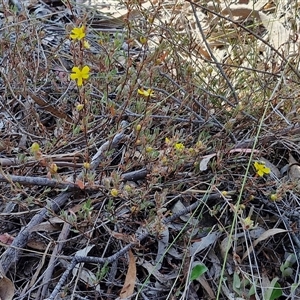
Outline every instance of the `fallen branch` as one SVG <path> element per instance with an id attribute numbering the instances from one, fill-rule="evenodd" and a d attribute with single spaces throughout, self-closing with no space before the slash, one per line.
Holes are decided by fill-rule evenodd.
<path id="1" fill-rule="evenodd" d="M 3 175 L 0 174 L 0 182 L 14 183 L 18 183 L 23 185 L 40 186 L 45 186 L 60 189 L 66 191 L 71 191 L 82 190 L 76 183 L 68 182 L 64 182 L 53 179 L 42 177 L 23 176 L 11 175 L 7 174 Z M 128 180 L 135 181 L 140 180 L 145 178 L 149 171 L 145 168 L 122 174 L 120 179 L 123 181 L 130 181 Z M 85 191 L 94 191 L 100 188 L 98 185 L 92 186 L 87 186 L 83 187 Z"/>
<path id="2" fill-rule="evenodd" d="M 28 185 L 45 186 L 59 189 L 63 189 L 65 191 L 69 191 L 80 190 L 79 186 L 74 183 L 68 182 L 61 182 L 56 180 L 43 177 L 22 176 L 10 175 L 6 175 L 6 173 L 4 177 L 4 175 L 0 175 L 0 182 L 14 183 L 18 183 L 24 185 Z"/>

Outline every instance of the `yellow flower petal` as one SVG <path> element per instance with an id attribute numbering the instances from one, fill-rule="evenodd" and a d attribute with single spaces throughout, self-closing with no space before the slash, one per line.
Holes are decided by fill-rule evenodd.
<path id="1" fill-rule="evenodd" d="M 144 95 L 148 97 L 151 96 L 155 95 L 154 94 L 153 90 L 149 89 L 146 89 L 148 90 L 144 92 Z"/>
<path id="2" fill-rule="evenodd" d="M 252 221 L 250 217 L 248 217 L 242 220 L 244 227 L 244 229 L 251 229 L 255 226 L 254 225 L 253 219 Z"/>
<path id="3" fill-rule="evenodd" d="M 269 168 L 265 166 L 264 165 L 263 172 L 266 174 L 270 174 L 270 168 Z"/>
<path id="4" fill-rule="evenodd" d="M 74 73 L 73 72 L 70 76 L 71 79 L 73 80 L 77 79 L 78 76 Z"/>
<path id="5" fill-rule="evenodd" d="M 82 86 L 83 82 L 82 77 L 78 77 L 77 82 L 77 84 L 79 87 Z"/>
<path id="6" fill-rule="evenodd" d="M 82 78 L 87 79 L 89 78 L 89 74 L 90 68 L 88 66 L 84 66 L 81 72 L 82 74 Z"/>

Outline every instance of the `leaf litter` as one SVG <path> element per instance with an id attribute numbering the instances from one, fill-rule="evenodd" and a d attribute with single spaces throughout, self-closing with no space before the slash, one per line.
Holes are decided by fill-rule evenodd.
<path id="1" fill-rule="evenodd" d="M 297 33 L 299 26 L 297 3 L 254 1 L 228 4 L 205 0 L 200 4 L 187 1 L 145 1 L 141 3 L 95 3 L 96 7 L 49 1 L 42 3 L 13 1 L 15 9 L 0 3 L 0 150 L 2 199 L 0 218 L 2 246 L 0 292 L 1 299 L 54 299 L 58 294 L 64 299 L 127 299 L 235 299 L 272 298 L 274 292 L 283 291 L 291 297 L 298 297 L 299 262 L 296 258 L 286 279 L 281 267 L 290 255 L 297 255 L 300 246 L 298 225 L 299 213 L 298 163 L 300 159 L 298 143 L 299 127 L 299 62 Z M 93 73 L 80 91 L 69 78 L 72 68 L 83 57 Z M 68 38 L 73 26 L 86 25 L 90 49 L 76 48 Z M 253 161 L 262 161 L 271 174 L 258 177 L 253 166 Z M 207 270 L 191 283 L 188 276 L 196 263 Z M 156 92 L 141 98 L 138 89 Z M 39 147 L 39 154 L 29 151 L 35 142 Z M 252 225 L 246 229 L 246 221 Z"/>

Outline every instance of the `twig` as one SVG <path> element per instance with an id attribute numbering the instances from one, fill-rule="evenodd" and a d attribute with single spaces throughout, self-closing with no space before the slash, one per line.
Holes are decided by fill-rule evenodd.
<path id="1" fill-rule="evenodd" d="M 55 264 L 56 261 L 58 256 L 62 249 L 63 245 L 65 242 L 69 234 L 71 227 L 70 223 L 64 222 L 64 224 L 61 232 L 58 238 L 57 243 L 53 251 L 46 271 L 43 277 L 42 288 L 41 296 L 40 297 L 36 296 L 40 299 L 44 299 L 47 293 L 48 288 L 53 272 Z"/>
<path id="2" fill-rule="evenodd" d="M 194 5 L 192 2 L 190 2 L 193 12 L 196 22 L 198 28 L 203 40 L 207 50 L 215 63 L 221 74 L 227 83 L 228 86 L 232 93 L 233 98 L 234 98 L 236 106 L 238 104 L 239 100 L 234 88 L 231 83 L 223 68 L 221 63 L 218 61 L 210 47 L 209 43 L 208 43 L 204 33 L 200 22 Z"/>
<path id="3" fill-rule="evenodd" d="M 68 182 L 60 182 L 56 180 L 42 177 L 21 176 L 11 175 L 6 175 L 6 173 L 4 177 L 4 175 L 0 175 L 0 182 L 17 183 L 24 185 L 30 185 L 45 186 L 60 189 L 62 189 L 66 191 L 73 191 L 81 189 L 74 183 Z"/>
<path id="4" fill-rule="evenodd" d="M 140 180 L 145 178 L 149 172 L 147 168 L 141 168 L 143 169 L 133 171 L 131 172 L 125 173 L 121 175 L 121 180 L 124 181 L 135 181 Z"/>
<path id="5" fill-rule="evenodd" d="M 70 182 L 63 182 L 53 179 L 42 177 L 23 176 L 11 175 L 6 175 L 8 174 L 2 175 L 0 173 L 0 182 L 14 183 L 18 183 L 24 185 L 41 186 L 45 186 L 64 190 L 65 191 L 71 191 L 82 190 L 77 184 Z M 128 180 L 135 181 L 140 180 L 145 178 L 149 171 L 145 168 L 125 173 L 121 175 L 121 180 L 124 181 L 130 181 Z M 84 191 L 94 191 L 100 188 L 96 185 L 94 186 L 88 186 L 84 187 Z"/>

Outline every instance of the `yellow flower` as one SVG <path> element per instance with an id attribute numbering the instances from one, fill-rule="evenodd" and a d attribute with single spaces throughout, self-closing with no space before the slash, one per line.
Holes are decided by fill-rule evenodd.
<path id="1" fill-rule="evenodd" d="M 127 185 L 124 186 L 124 190 L 127 192 L 131 192 L 132 191 L 132 187 L 131 186 L 127 184 Z"/>
<path id="2" fill-rule="evenodd" d="M 40 149 L 40 147 L 38 143 L 34 142 L 31 146 L 31 150 L 33 153 L 37 153 Z"/>
<path id="3" fill-rule="evenodd" d="M 176 143 L 174 146 L 175 149 L 181 152 L 185 149 L 185 147 L 183 143 Z"/>
<path id="4" fill-rule="evenodd" d="M 143 36 L 141 36 L 140 38 L 140 42 L 143 46 L 144 45 L 147 43 L 147 38 Z"/>
<path id="5" fill-rule="evenodd" d="M 81 111 L 84 107 L 84 105 L 82 104 L 78 104 L 77 103 L 76 108 L 77 111 Z"/>
<path id="6" fill-rule="evenodd" d="M 87 66 L 85 66 L 81 69 L 77 67 L 73 67 L 72 70 L 73 73 L 71 73 L 70 77 L 72 80 L 76 80 L 77 78 L 77 84 L 78 86 L 82 86 L 83 82 L 83 79 L 88 79 L 90 75 L 89 74 L 90 68 Z"/>
<path id="7" fill-rule="evenodd" d="M 53 162 L 50 166 L 49 170 L 51 175 L 53 175 L 57 173 L 58 169 L 57 165 L 54 163 Z"/>
<path id="8" fill-rule="evenodd" d="M 90 163 L 89 162 L 85 162 L 84 161 L 83 166 L 85 169 L 89 169 L 90 167 Z"/>
<path id="9" fill-rule="evenodd" d="M 252 221 L 250 217 L 246 217 L 248 218 L 242 219 L 243 227 L 245 229 L 251 229 L 255 226 L 254 225 L 253 219 Z"/>
<path id="10" fill-rule="evenodd" d="M 84 41 L 84 45 L 83 43 L 84 47 L 84 48 L 89 49 L 91 48 L 89 47 L 91 47 L 89 42 L 88 41 Z"/>
<path id="11" fill-rule="evenodd" d="M 270 174 L 270 168 L 269 168 L 265 166 L 265 163 L 256 161 L 254 163 L 254 167 L 256 171 L 256 174 L 261 177 L 265 175 L 263 174 Z"/>
<path id="12" fill-rule="evenodd" d="M 196 146 L 198 148 L 202 148 L 203 146 L 203 142 L 201 141 L 197 141 Z"/>
<path id="13" fill-rule="evenodd" d="M 83 39 L 85 36 L 85 27 L 83 26 L 79 27 L 76 27 L 72 29 L 70 36 L 71 39 L 76 40 L 76 39 L 79 40 Z"/>
<path id="14" fill-rule="evenodd" d="M 117 197 L 119 193 L 118 190 L 113 188 L 111 191 L 111 195 L 114 197 Z"/>
<path id="15" fill-rule="evenodd" d="M 154 96 L 154 91 L 151 89 L 143 90 L 145 89 L 138 89 L 138 93 L 141 95 L 145 96 L 146 97 L 150 97 Z"/>
<path id="16" fill-rule="evenodd" d="M 272 193 L 271 195 L 270 193 L 270 200 L 275 201 L 279 200 L 278 199 L 278 195 L 276 193 Z"/>
<path id="17" fill-rule="evenodd" d="M 146 146 L 146 151 L 147 153 L 151 153 L 153 150 L 153 148 L 149 146 L 147 148 Z"/>
<path id="18" fill-rule="evenodd" d="M 167 136 L 165 139 L 165 143 L 169 145 L 171 142 L 169 138 Z"/>
<path id="19" fill-rule="evenodd" d="M 141 124 L 138 124 L 136 127 L 136 131 L 140 131 L 141 129 Z"/>

